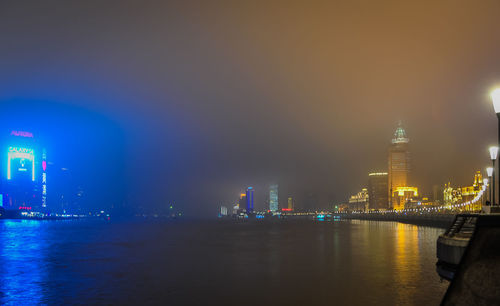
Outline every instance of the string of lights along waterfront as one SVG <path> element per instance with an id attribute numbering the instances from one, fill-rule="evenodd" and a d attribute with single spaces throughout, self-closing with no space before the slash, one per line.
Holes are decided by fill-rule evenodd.
<path id="1" fill-rule="evenodd" d="M 326 212 L 330 214 L 389 213 L 410 212 L 451 214 L 459 212 L 479 212 L 491 202 L 487 192 L 490 178 L 483 178 L 482 172 L 478 170 L 471 175 L 471 185 L 467 186 L 453 187 L 451 182 L 433 185 L 432 194 L 422 194 L 417 186 L 413 183 L 411 166 L 410 140 L 400 120 L 388 147 L 388 168 L 377 172 L 370 172 L 367 176 L 367 185 L 357 193 L 349 197 L 347 201 L 339 203 L 331 203 L 327 210 L 297 202 L 294 197 L 289 195 L 285 197 L 287 201 L 280 202 L 278 184 L 270 184 L 266 204 L 259 207 L 263 208 L 267 205 L 268 209 L 255 210 L 253 203 L 255 189 L 249 186 L 244 194 L 243 192 L 230 211 L 225 205 L 220 207 L 219 216 L 224 217 L 243 218 L 254 217 L 262 219 L 266 216 L 271 217 L 307 215 L 315 215 L 324 216 Z M 492 169 L 487 175 L 492 177 Z M 308 201 L 307 197 L 301 201 Z"/>

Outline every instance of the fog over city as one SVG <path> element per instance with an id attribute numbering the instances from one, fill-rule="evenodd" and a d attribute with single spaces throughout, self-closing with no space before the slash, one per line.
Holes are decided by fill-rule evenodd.
<path id="1" fill-rule="evenodd" d="M 314 3 L 282 1 L 43 1 L 25 5 L 21 2 L 3 1 L 0 5 L 0 127 L 7 132 L 13 129 L 32 131 L 46 143 L 49 161 L 71 170 L 73 178 L 87 192 L 83 205 L 91 209 L 118 205 L 153 212 L 173 202 L 192 216 L 215 215 L 218 204 L 233 204 L 248 186 L 255 187 L 255 207 L 264 210 L 270 184 L 279 184 L 281 205 L 292 195 L 300 208 L 303 195 L 312 194 L 318 196 L 320 208 L 343 202 L 367 184 L 368 172 L 387 172 L 387 150 L 399 121 L 406 130 L 411 150 L 412 179 L 424 194 L 432 194 L 432 186 L 452 182 L 454 186 L 471 185 L 475 170 L 483 170 L 489 163 L 487 147 L 496 140 L 496 119 L 488 95 L 493 86 L 500 84 L 500 28 L 498 24 L 499 1 L 417 1 L 413 2 L 375 1 L 327 1 Z"/>

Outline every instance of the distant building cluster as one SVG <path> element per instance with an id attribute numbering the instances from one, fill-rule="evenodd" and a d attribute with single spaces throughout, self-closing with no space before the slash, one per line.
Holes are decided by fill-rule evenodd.
<path id="1" fill-rule="evenodd" d="M 219 217 L 234 216 L 232 217 L 243 218 L 254 217 L 259 218 L 265 215 L 274 216 L 279 216 L 281 213 L 294 212 L 295 208 L 295 201 L 294 197 L 290 196 L 286 198 L 286 202 L 282 202 L 280 206 L 279 195 L 279 184 L 270 184 L 268 190 L 266 204 L 267 207 L 264 210 L 256 211 L 255 206 L 255 187 L 247 187 L 245 191 L 240 193 L 239 198 L 232 206 L 232 211 L 227 210 L 227 206 L 219 206 Z"/>
<path id="2" fill-rule="evenodd" d="M 56 215 L 61 216 L 78 215 L 82 214 L 81 200 L 85 193 L 82 187 L 74 183 L 70 170 L 64 167 L 54 167 L 54 163 L 49 163 L 47 151 L 38 137 L 30 131 L 13 130 L 7 133 L 0 134 L 0 151 L 5 158 L 0 158 L 0 216 L 10 218 L 26 217 L 31 218 L 39 218 Z M 54 185 L 55 180 L 59 183 Z"/>
<path id="3" fill-rule="evenodd" d="M 335 206 L 337 211 L 380 211 L 412 209 L 426 207 L 432 207 L 443 205 L 451 207 L 458 203 L 463 203 L 474 202 L 463 207 L 465 210 L 476 211 L 481 209 L 481 205 L 487 200 L 482 198 L 478 202 L 471 201 L 478 196 L 483 188 L 483 179 L 480 171 L 476 172 L 472 186 L 452 188 L 448 182 L 442 189 L 438 186 L 433 186 L 433 195 L 432 200 L 424 196 L 419 192 L 419 188 L 412 184 L 411 175 L 411 162 L 409 146 L 409 140 L 404 129 L 400 123 L 395 132 L 388 149 L 388 172 L 374 172 L 368 174 L 368 188 L 364 188 L 359 192 L 353 195 L 349 198 L 347 203 Z"/>
<path id="4" fill-rule="evenodd" d="M 471 186 L 453 188 L 449 182 L 443 186 L 434 185 L 432 189 L 432 196 L 424 196 L 412 179 L 411 172 L 411 158 L 409 144 L 410 140 L 400 122 L 388 146 L 387 165 L 386 171 L 368 173 L 365 187 L 358 192 L 350 196 L 346 202 L 339 204 L 333 204 L 331 208 L 335 212 L 399 211 L 438 208 L 453 209 L 458 207 L 462 210 L 471 211 L 479 211 L 486 200 L 484 191 L 487 186 L 487 180 L 483 178 L 480 171 L 476 172 Z M 237 216 L 242 218 L 263 214 L 278 215 L 284 212 L 291 212 L 295 214 L 315 212 L 319 205 L 318 195 L 310 192 L 305 193 L 300 203 L 301 210 L 297 211 L 295 200 L 292 196 L 287 197 L 287 201 L 280 204 L 279 199 L 279 184 L 270 184 L 266 204 L 266 209 L 256 213 L 254 206 L 254 187 L 247 187 L 245 192 L 241 193 L 238 201 L 233 205 L 232 216 Z M 220 207 L 219 216 L 230 216 L 226 207 Z"/>

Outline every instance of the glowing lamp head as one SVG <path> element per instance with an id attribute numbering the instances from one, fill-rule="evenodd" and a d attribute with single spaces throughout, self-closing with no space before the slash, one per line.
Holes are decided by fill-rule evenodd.
<path id="1" fill-rule="evenodd" d="M 487 167 L 489 168 L 486 168 L 488 178 L 489 176 L 490 178 L 493 174 L 494 168 L 492 167 Z"/>
<path id="2" fill-rule="evenodd" d="M 493 103 L 494 109 L 497 114 L 500 113 L 500 88 L 497 88 L 493 90 L 490 95 L 491 98 Z"/>
<path id="3" fill-rule="evenodd" d="M 493 146 L 489 148 L 490 156 L 491 160 L 496 160 L 498 152 L 499 147 Z"/>

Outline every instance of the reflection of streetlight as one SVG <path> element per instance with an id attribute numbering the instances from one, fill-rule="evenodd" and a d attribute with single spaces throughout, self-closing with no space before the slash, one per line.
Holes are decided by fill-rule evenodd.
<path id="1" fill-rule="evenodd" d="M 487 167 L 486 169 L 487 173 L 487 177 L 488 175 L 490 182 L 493 174 L 494 168 L 492 167 Z M 490 206 L 491 204 L 492 199 L 491 194 L 492 189 L 491 186 L 491 182 L 489 185 L 489 196 Z"/>
<path id="2" fill-rule="evenodd" d="M 499 148 L 497 146 L 493 146 L 489 148 L 490 153 L 490 157 L 492 161 L 493 167 L 494 170 L 495 168 L 495 161 L 497 157 L 498 151 Z M 492 205 L 495 205 L 495 172 L 493 169 L 492 178 Z"/>

